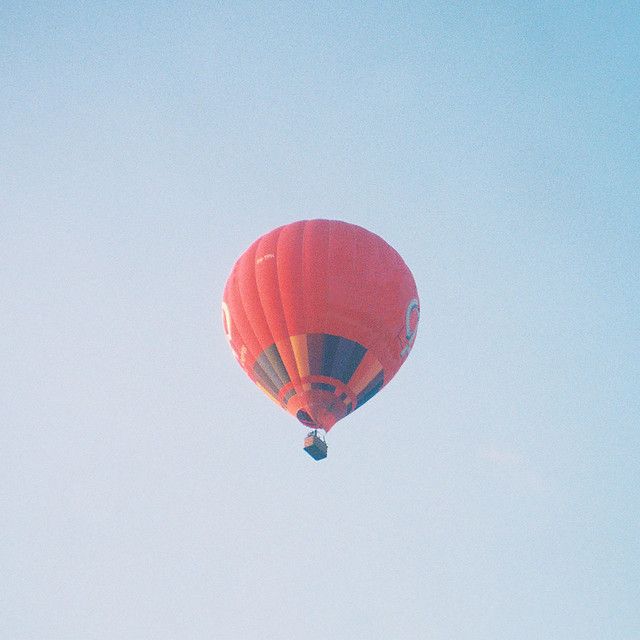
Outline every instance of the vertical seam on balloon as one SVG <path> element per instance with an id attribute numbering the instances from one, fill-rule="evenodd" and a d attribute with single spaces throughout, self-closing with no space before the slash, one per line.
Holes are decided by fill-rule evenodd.
<path id="1" fill-rule="evenodd" d="M 282 303 L 282 294 L 280 286 L 279 272 L 276 257 L 275 266 L 275 290 L 277 297 L 277 303 L 273 305 L 271 310 L 276 309 L 276 312 L 280 314 L 280 318 L 271 318 L 274 322 L 281 320 L 286 328 L 287 334 L 286 341 L 289 337 L 289 329 L 287 325 L 286 318 Z M 289 379 L 286 381 L 283 380 L 283 385 L 292 381 L 294 377 L 287 367 L 285 360 L 282 355 L 275 339 L 275 333 L 272 324 L 262 301 L 262 297 L 260 294 L 260 290 L 257 284 L 257 269 L 256 272 L 256 285 L 264 317 L 267 325 L 272 335 L 275 347 L 285 372 Z M 277 234 L 274 240 L 276 256 L 278 251 L 278 243 L 283 227 L 281 227 L 277 230 Z M 295 356 L 292 351 L 294 361 L 295 363 Z"/>
<path id="2" fill-rule="evenodd" d="M 372 342 L 367 349 L 375 351 L 376 357 L 380 356 L 378 345 L 381 338 L 385 333 L 385 326 L 379 322 L 377 318 L 369 313 L 367 313 L 368 325 L 369 332 Z M 371 246 L 375 247 L 375 256 L 373 251 L 369 250 L 364 251 L 366 258 L 364 266 L 367 273 L 374 274 L 375 278 L 379 279 L 384 275 L 381 268 L 380 251 L 379 243 L 375 242 Z M 364 228 L 364 233 L 377 238 L 380 237 Z M 364 236 L 361 239 L 364 249 Z"/>
<path id="3" fill-rule="evenodd" d="M 304 254 L 305 238 L 309 222 L 308 220 L 303 220 L 302 227 L 301 241 L 299 247 L 299 253 L 297 257 L 300 264 L 301 273 L 304 274 Z M 306 340 L 307 327 L 306 310 L 306 295 L 304 278 L 302 278 L 301 285 L 301 299 L 300 301 L 303 312 L 303 330 L 302 334 Z M 296 363 L 298 367 L 298 378 L 302 380 L 302 370 L 296 356 Z M 307 358 L 306 367 L 308 371 L 308 356 Z"/>
<path id="4" fill-rule="evenodd" d="M 335 231 L 336 221 L 329 221 L 329 234 L 326 259 L 327 269 L 325 277 L 326 286 L 325 290 L 324 311 L 324 316 L 322 326 L 326 328 L 329 326 L 329 308 L 330 290 L 333 272 L 333 255 L 335 248 Z M 335 352 L 331 354 L 331 359 L 327 364 L 330 371 L 333 367 L 333 359 L 335 355 Z M 323 346 L 325 351 L 329 350 L 328 340 L 324 339 Z M 323 354 L 323 361 L 324 359 L 324 352 Z"/>
<path id="5" fill-rule="evenodd" d="M 250 352 L 254 359 L 254 366 L 259 363 L 259 358 L 266 349 L 258 338 L 258 335 L 255 329 L 255 324 L 251 319 L 250 315 L 247 311 L 247 308 L 244 297 L 242 294 L 242 289 L 239 284 L 240 278 L 237 278 L 238 284 L 237 289 L 243 312 L 254 336 L 255 340 L 260 345 L 260 352 L 257 354 L 252 351 Z M 253 278 L 255 284 L 255 251 L 250 255 L 251 259 L 251 269 L 253 269 Z M 276 370 L 275 371 L 277 378 L 281 379 Z M 246 259 L 249 257 L 245 254 L 242 259 Z M 255 242 L 256 251 L 259 242 Z M 255 376 L 255 372 L 251 370 L 252 376 Z M 247 348 L 249 350 L 248 345 Z"/>
<path id="6" fill-rule="evenodd" d="M 253 327 L 249 319 L 239 284 L 239 277 L 236 269 L 233 279 L 232 286 L 240 302 L 240 307 L 246 321 L 253 331 Z M 258 359 L 259 355 L 249 348 L 248 342 L 245 336 L 239 327 L 238 323 L 234 321 L 234 323 L 242 340 L 243 345 L 251 355 L 255 363 Z M 251 376 L 255 375 L 251 369 Z M 233 315 L 232 320 L 233 322 Z"/>
<path id="7" fill-rule="evenodd" d="M 306 250 L 309 232 L 311 227 L 312 221 L 305 219 L 303 229 L 300 253 L 301 275 L 301 288 L 303 292 L 302 305 L 304 328 L 303 334 L 306 341 L 309 328 L 309 323 L 307 315 L 307 299 L 306 286 L 307 282 L 305 277 L 306 273 Z M 308 348 L 307 351 L 307 356 L 306 369 L 310 371 L 310 363 L 308 357 Z M 302 372 L 300 369 L 299 374 L 302 379 Z"/>
<path id="8" fill-rule="evenodd" d="M 267 319 L 266 314 L 259 291 L 257 279 L 256 258 L 255 260 L 255 254 L 252 261 L 253 281 L 257 295 L 260 310 L 265 324 L 271 333 L 271 328 Z M 276 367 L 271 363 L 273 369 L 276 376 L 280 382 L 280 388 L 285 385 L 288 381 L 282 379 Z M 261 342 L 262 350 L 260 356 L 264 353 L 266 358 L 270 361 L 266 350 L 274 343 L 271 343 L 264 347 Z M 286 367 L 285 367 L 281 357 L 278 351 L 278 356 L 286 372 Z M 261 241 L 264 236 L 262 236 L 259 240 L 256 246 L 256 251 Z M 277 344 L 275 348 L 277 352 Z"/>
<path id="9" fill-rule="evenodd" d="M 282 232 L 279 232 L 276 244 L 276 282 L 280 300 L 284 322 L 287 332 L 287 337 L 292 351 L 296 369 L 293 376 L 292 372 L 288 372 L 291 380 L 292 381 L 301 379 L 301 372 L 296 349 L 294 348 L 292 340 L 293 336 L 293 330 L 289 322 L 288 315 L 284 309 L 284 301 L 283 292 L 281 286 L 280 273 L 278 257 L 280 254 L 279 245 Z M 294 242 L 294 247 L 298 247 L 298 244 Z M 302 229 L 304 230 L 304 223 Z M 287 302 L 293 302 L 288 300 Z"/>
<path id="10" fill-rule="evenodd" d="M 276 278 L 276 289 L 278 293 L 279 305 L 278 305 L 283 323 L 286 329 L 286 340 L 295 364 L 296 371 L 289 371 L 283 361 L 291 382 L 294 382 L 294 386 L 298 386 L 295 378 L 299 379 L 297 360 L 290 341 L 291 332 L 284 308 L 280 277 L 280 272 L 276 258 L 275 272 Z M 283 229 L 281 228 L 276 239 L 275 247 L 277 257 L 279 253 L 278 248 Z"/>

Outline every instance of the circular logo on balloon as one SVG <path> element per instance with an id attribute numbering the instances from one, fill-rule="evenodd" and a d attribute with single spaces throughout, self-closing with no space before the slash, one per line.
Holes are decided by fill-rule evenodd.
<path id="1" fill-rule="evenodd" d="M 405 333 L 406 343 L 401 352 L 401 357 L 406 357 L 410 350 L 415 339 L 420 312 L 418 299 L 413 298 L 408 305 L 405 314 Z"/>

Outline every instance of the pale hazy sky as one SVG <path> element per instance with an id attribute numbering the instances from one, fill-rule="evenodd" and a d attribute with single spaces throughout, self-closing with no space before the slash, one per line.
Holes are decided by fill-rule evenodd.
<path id="1" fill-rule="evenodd" d="M 0 3 L 0 632 L 2 640 L 230 639 L 633 640 L 640 637 L 639 381 L 640 377 L 640 13 L 637 2 L 490 3 L 352 2 L 8 2 Z M 329 459 L 317 464 L 301 450 L 304 429 L 255 389 L 234 361 L 221 329 L 219 309 L 222 288 L 233 262 L 255 237 L 281 224 L 308 217 L 337 218 L 365 226 L 396 246 L 415 275 L 422 301 L 420 332 L 409 360 L 383 392 L 331 430 Z"/>

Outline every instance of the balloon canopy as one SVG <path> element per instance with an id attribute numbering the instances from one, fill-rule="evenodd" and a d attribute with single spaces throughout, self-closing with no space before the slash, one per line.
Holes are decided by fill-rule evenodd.
<path id="1" fill-rule="evenodd" d="M 275 229 L 255 241 L 238 259 L 226 283 L 223 298 L 223 327 L 234 355 L 246 373 L 264 392 L 305 426 L 329 431 L 336 422 L 363 405 L 392 379 L 408 355 L 415 341 L 420 308 L 415 282 L 410 271 L 398 253 L 380 237 L 359 226 L 339 221 L 319 219 L 295 222 Z"/>

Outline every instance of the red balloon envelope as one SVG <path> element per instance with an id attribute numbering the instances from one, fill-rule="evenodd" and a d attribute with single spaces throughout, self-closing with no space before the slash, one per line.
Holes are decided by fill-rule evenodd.
<path id="1" fill-rule="evenodd" d="M 282 226 L 257 239 L 238 259 L 225 286 L 223 301 L 223 325 L 234 355 L 249 377 L 269 396 L 306 426 L 329 431 L 338 420 L 360 407 L 392 379 L 406 358 L 415 341 L 419 312 L 419 299 L 412 274 L 398 253 L 380 237 L 356 225 L 334 220 L 307 220 Z"/>

